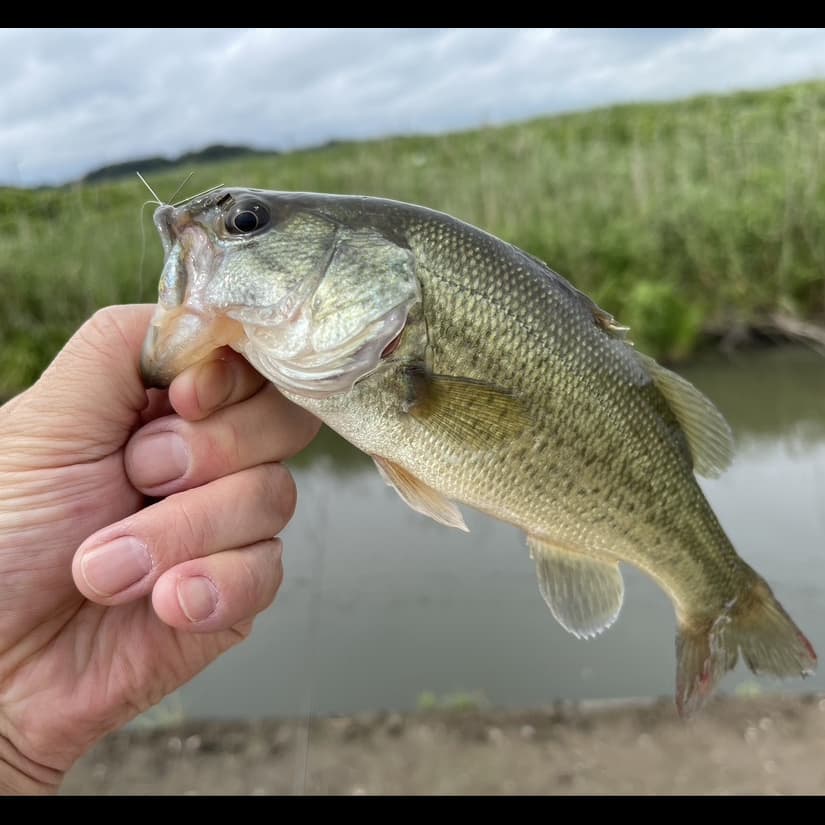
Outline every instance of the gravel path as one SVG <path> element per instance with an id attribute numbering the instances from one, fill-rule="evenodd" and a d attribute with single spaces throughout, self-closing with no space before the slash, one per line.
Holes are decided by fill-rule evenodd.
<path id="1" fill-rule="evenodd" d="M 670 702 L 594 708 L 570 704 L 532 712 L 461 712 L 408 715 L 382 714 L 313 720 L 306 750 L 306 723 L 287 721 L 240 722 L 190 722 L 175 728 L 121 731 L 105 740 L 69 773 L 62 792 L 69 794 L 545 794 L 818 794 L 825 791 L 825 699 L 818 696 L 715 700 L 697 719 L 685 724 L 677 718 Z"/>

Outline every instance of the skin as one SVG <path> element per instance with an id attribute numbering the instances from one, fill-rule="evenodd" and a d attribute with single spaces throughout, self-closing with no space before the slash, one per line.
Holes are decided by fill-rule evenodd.
<path id="1" fill-rule="evenodd" d="M 140 352 L 153 306 L 121 306 L 100 311 L 77 332 L 34 386 L 0 408 L 0 793 L 45 793 L 57 791 L 65 773 L 95 742 L 173 692 L 250 633 L 255 615 L 271 605 L 283 577 L 279 533 L 293 515 L 297 495 L 291 476 L 281 463 L 304 447 L 316 434 L 320 422 L 281 396 L 233 352 L 223 349 L 179 375 L 168 391 L 144 390 L 138 369 Z M 128 535 L 146 548 L 149 567 L 133 569 L 135 554 L 120 540 Z"/>

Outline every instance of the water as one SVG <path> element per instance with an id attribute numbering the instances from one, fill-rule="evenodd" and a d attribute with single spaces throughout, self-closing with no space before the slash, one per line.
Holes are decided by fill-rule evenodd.
<path id="1" fill-rule="evenodd" d="M 618 622 L 598 640 L 576 641 L 553 620 L 539 594 L 523 537 L 518 531 L 463 507 L 470 534 L 444 528 L 411 511 L 379 477 L 371 461 L 326 431 L 293 467 L 299 491 L 298 511 L 284 533 L 286 578 L 275 604 L 258 619 L 252 637 L 182 689 L 171 701 L 176 711 L 192 717 L 298 716 L 383 709 L 408 710 L 434 698 L 441 702 L 475 697 L 501 707 L 541 706 L 556 700 L 672 696 L 675 670 L 673 609 L 667 597 L 648 578 L 625 566 L 626 599 Z M 772 350 L 704 361 L 679 371 L 713 398 L 732 425 L 738 442 L 735 463 L 720 480 L 699 481 L 741 555 L 762 573 L 820 653 L 825 652 L 825 359 L 806 350 Z M 825 690 L 825 675 L 783 683 L 753 677 L 742 665 L 722 682 L 723 693 L 750 690 L 793 692 Z"/>

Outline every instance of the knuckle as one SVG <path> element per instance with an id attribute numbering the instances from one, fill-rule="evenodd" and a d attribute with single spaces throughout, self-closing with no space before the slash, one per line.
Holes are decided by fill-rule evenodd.
<path id="1" fill-rule="evenodd" d="M 286 524 L 294 514 L 297 502 L 297 491 L 294 480 L 288 469 L 278 462 L 260 466 L 259 502 L 267 509 L 271 509 L 279 524 Z"/>
<path id="2" fill-rule="evenodd" d="M 272 595 L 267 602 L 267 606 L 271 603 L 280 588 L 284 578 L 284 570 L 282 558 L 279 554 L 274 561 L 274 579 L 272 591 Z"/>
<path id="3" fill-rule="evenodd" d="M 204 556 L 207 536 L 212 532 L 209 512 L 204 508 L 193 507 L 184 494 L 173 496 L 168 500 L 176 500 L 179 529 L 172 533 L 175 537 L 178 550 L 185 560 L 189 560 Z"/>
<path id="4" fill-rule="evenodd" d="M 211 480 L 237 472 L 241 466 L 240 445 L 239 436 L 234 427 L 226 426 L 217 426 L 211 423 L 180 420 L 175 423 L 174 430 L 190 446 L 193 464 L 188 474 L 199 480 Z"/>
<path id="5" fill-rule="evenodd" d="M 181 429 L 183 436 L 196 447 L 195 452 L 199 466 L 197 475 L 212 478 L 220 477 L 234 473 L 243 467 L 243 453 L 242 436 L 234 426 L 203 421 L 203 422 L 186 423 Z"/>
<path id="6" fill-rule="evenodd" d="M 99 335 L 102 337 L 108 337 L 118 326 L 116 316 L 111 307 L 105 307 L 95 311 L 91 317 L 85 322 L 81 328 L 88 334 L 93 335 Z"/>
<path id="7" fill-rule="evenodd" d="M 243 554 L 239 564 L 243 570 L 242 581 L 240 588 L 243 603 L 247 609 L 254 609 L 260 599 L 260 595 L 262 587 L 262 577 L 257 567 L 250 558 L 247 558 L 248 554 Z"/>
<path id="8" fill-rule="evenodd" d="M 295 440 L 300 444 L 301 449 L 307 446 L 318 434 L 322 425 L 322 421 L 304 409 L 298 412 L 299 418 L 299 438 Z"/>
<path id="9" fill-rule="evenodd" d="M 98 352 L 108 353 L 112 350 L 110 342 L 113 338 L 119 339 L 120 343 L 128 347 L 128 337 L 120 324 L 118 316 L 111 306 L 98 310 L 84 323 L 77 334 L 85 344 Z"/>
<path id="10" fill-rule="evenodd" d="M 216 434 L 217 449 L 227 466 L 235 468 L 242 466 L 245 451 L 243 441 L 243 436 L 236 426 L 230 424 L 221 428 L 220 432 Z"/>
<path id="11" fill-rule="evenodd" d="M 247 398 L 259 392 L 266 382 L 265 378 L 241 355 L 230 349 L 227 353 L 227 362 L 231 364 L 235 374 L 236 380 L 232 398 Z"/>
<path id="12" fill-rule="evenodd" d="M 275 540 L 269 540 L 255 547 L 246 564 L 248 583 L 246 594 L 250 604 L 256 612 L 261 610 L 271 604 L 283 579 L 283 569 L 280 556 L 274 553 Z"/>

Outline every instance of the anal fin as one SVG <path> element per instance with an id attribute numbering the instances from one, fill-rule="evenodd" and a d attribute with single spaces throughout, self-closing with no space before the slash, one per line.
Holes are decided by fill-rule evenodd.
<path id="1" fill-rule="evenodd" d="M 378 455 L 371 455 L 380 473 L 387 484 L 395 489 L 403 500 L 413 509 L 448 527 L 454 527 L 465 532 L 469 532 L 462 515 L 457 506 L 441 494 L 424 483 L 399 465 Z"/>
<path id="2" fill-rule="evenodd" d="M 595 637 L 613 624 L 618 616 L 623 602 L 624 590 L 623 579 L 617 563 L 596 558 L 533 535 L 527 535 L 527 542 L 536 565 L 539 589 L 553 615 L 564 628 L 579 638 Z"/>

